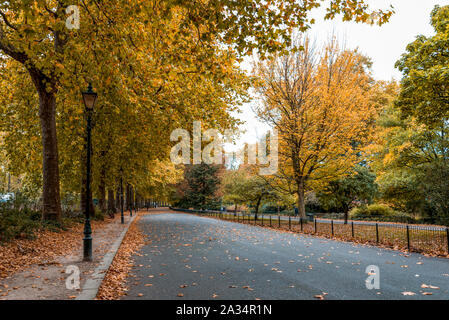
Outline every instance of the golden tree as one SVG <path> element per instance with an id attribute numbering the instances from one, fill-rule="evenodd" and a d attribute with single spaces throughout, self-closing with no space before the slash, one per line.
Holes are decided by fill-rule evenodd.
<path id="1" fill-rule="evenodd" d="M 347 174 L 359 159 L 358 157 L 372 127 L 373 118 L 376 114 L 374 105 L 370 100 L 371 79 L 367 70 L 369 60 L 355 51 L 340 49 L 336 41 L 331 41 L 323 50 L 319 50 L 307 38 L 298 40 L 303 50 L 293 51 L 287 55 L 274 57 L 267 61 L 256 64 L 255 73 L 259 78 L 257 89 L 263 99 L 258 111 L 258 116 L 279 131 L 279 168 L 277 174 L 267 179 L 274 187 L 297 196 L 297 204 L 301 218 L 305 216 L 305 191 L 324 184 L 331 179 Z"/>

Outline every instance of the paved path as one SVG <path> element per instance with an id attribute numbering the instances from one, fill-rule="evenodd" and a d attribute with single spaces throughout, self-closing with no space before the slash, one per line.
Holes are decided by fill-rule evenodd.
<path id="1" fill-rule="evenodd" d="M 167 211 L 158 215 L 142 216 L 139 222 L 149 241 L 135 257 L 134 277 L 127 279 L 131 289 L 123 299 L 177 299 L 181 300 L 214 299 L 250 300 L 259 299 L 316 299 L 315 295 L 322 295 L 327 299 L 449 299 L 449 259 L 424 257 L 418 254 L 407 255 L 400 252 L 368 246 L 364 246 L 295 234 L 186 214 Z M 380 289 L 367 290 L 365 283 L 366 275 L 365 270 L 368 265 L 377 265 L 380 269 Z M 422 288 L 423 284 L 439 288 Z M 404 295 L 405 291 L 416 295 Z"/>

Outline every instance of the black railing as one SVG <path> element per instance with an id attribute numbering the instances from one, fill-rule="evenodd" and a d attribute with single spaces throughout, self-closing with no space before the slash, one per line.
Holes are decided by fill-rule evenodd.
<path id="1" fill-rule="evenodd" d="M 217 218 L 242 223 L 289 230 L 307 234 L 315 234 L 345 240 L 376 244 L 380 244 L 397 249 L 402 249 L 410 251 L 428 253 L 443 256 L 449 255 L 449 228 L 440 226 L 430 225 L 415 225 L 396 223 L 365 221 L 355 221 L 351 220 L 346 223 L 342 220 L 326 219 L 320 219 L 314 218 L 312 222 L 307 219 L 302 219 L 297 217 L 263 213 L 258 215 L 257 220 L 253 214 L 238 212 L 230 212 L 207 210 L 195 210 L 172 208 L 172 210 Z"/>

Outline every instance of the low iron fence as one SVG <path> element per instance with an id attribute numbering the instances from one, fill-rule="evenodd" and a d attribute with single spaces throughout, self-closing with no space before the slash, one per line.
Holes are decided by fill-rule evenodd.
<path id="1" fill-rule="evenodd" d="M 395 223 L 366 221 L 353 221 L 351 220 L 346 223 L 342 220 L 312 218 L 308 219 L 290 216 L 267 214 L 258 214 L 257 220 L 254 214 L 228 212 L 205 210 L 194 210 L 171 208 L 173 210 L 242 223 L 281 229 L 299 233 L 310 234 L 357 242 L 381 245 L 400 250 L 434 254 L 434 255 L 445 256 L 449 255 L 449 228 L 445 227 L 429 225 L 415 225 Z"/>

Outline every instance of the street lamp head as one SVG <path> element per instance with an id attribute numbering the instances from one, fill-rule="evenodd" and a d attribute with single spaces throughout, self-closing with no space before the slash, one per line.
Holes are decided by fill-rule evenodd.
<path id="1" fill-rule="evenodd" d="M 87 91 L 83 92 L 82 93 L 84 104 L 87 112 L 88 111 L 93 111 L 94 107 L 97 97 L 97 93 L 93 91 L 93 89 L 91 84 L 90 82 Z"/>

